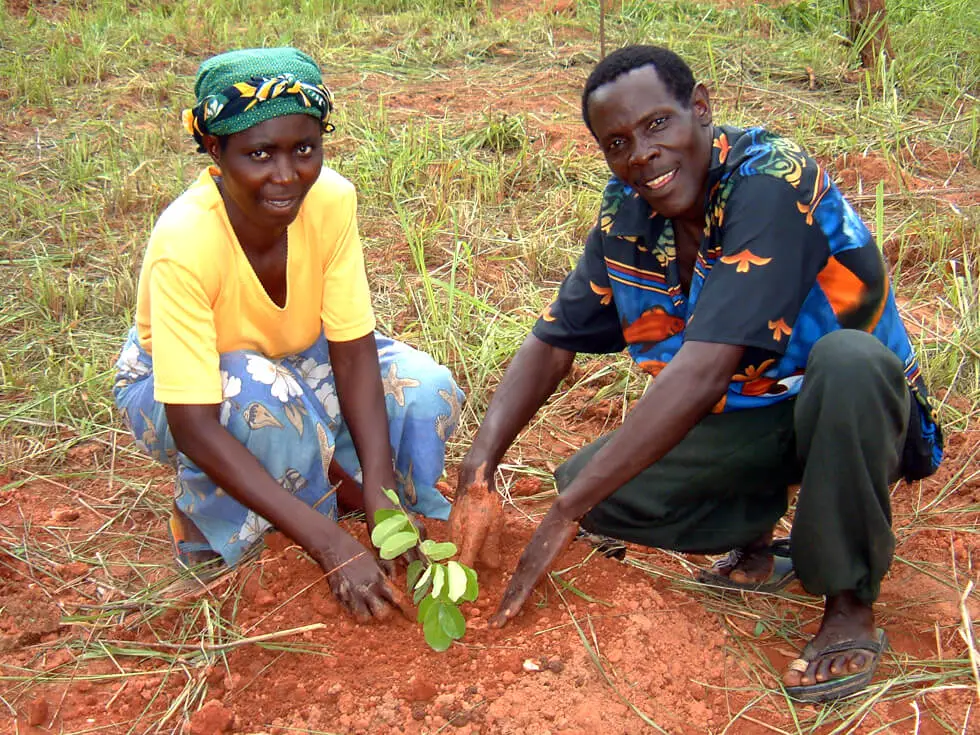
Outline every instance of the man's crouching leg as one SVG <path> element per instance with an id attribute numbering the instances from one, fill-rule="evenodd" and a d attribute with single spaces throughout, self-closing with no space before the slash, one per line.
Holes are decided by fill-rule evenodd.
<path id="1" fill-rule="evenodd" d="M 787 508 L 787 486 L 799 480 L 793 433 L 793 405 L 789 402 L 757 409 L 705 416 L 672 451 L 614 492 L 582 518 L 581 525 L 586 531 L 646 546 L 695 553 L 721 553 L 736 547 L 746 547 L 769 534 Z M 583 448 L 558 468 L 555 474 L 560 493 L 564 490 L 612 434 Z"/>
<path id="2" fill-rule="evenodd" d="M 840 330 L 818 340 L 808 360 L 805 380 L 795 407 L 796 444 L 804 470 L 791 539 L 792 559 L 798 576 L 807 592 L 827 598 L 821 627 L 800 658 L 790 664 L 782 679 L 792 697 L 817 700 L 836 698 L 862 689 L 870 680 L 884 642 L 884 633 L 875 629 L 872 605 L 879 593 L 880 583 L 890 565 L 894 548 L 888 486 L 898 475 L 902 445 L 910 408 L 910 397 L 901 361 L 872 335 L 854 330 Z"/>

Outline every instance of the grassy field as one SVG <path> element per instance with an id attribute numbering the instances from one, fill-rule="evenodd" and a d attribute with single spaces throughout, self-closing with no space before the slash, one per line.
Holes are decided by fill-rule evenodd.
<path id="1" fill-rule="evenodd" d="M 100 482 L 131 493 L 99 501 L 106 524 L 72 549 L 0 526 L 0 552 L 26 564 L 111 558 L 114 544 L 133 541 L 122 528 L 134 508 L 160 520 L 159 538 L 145 541 L 164 555 L 165 484 L 147 474 L 115 416 L 111 398 L 112 363 L 133 317 L 137 274 L 147 236 L 158 213 L 194 178 L 204 162 L 179 124 L 179 111 L 190 104 L 194 72 L 206 56 L 234 47 L 291 44 L 307 50 L 320 62 L 337 101 L 336 131 L 326 142 L 328 164 L 355 182 L 375 304 L 382 327 L 448 364 L 469 396 L 450 462 L 463 454 L 505 365 L 573 262 L 594 219 L 607 172 L 578 117 L 579 90 L 600 52 L 598 1 L 550 3 L 461 0 L 187 0 L 172 2 L 97 0 L 89 2 L 8 2 L 0 15 L 0 498 L 41 478 L 68 485 Z M 891 32 L 897 59 L 871 74 L 859 69 L 857 51 L 845 42 L 841 1 L 742 3 L 632 0 L 616 4 L 604 20 L 606 49 L 630 42 L 660 42 L 685 55 L 712 93 L 718 122 L 766 125 L 803 143 L 836 177 L 878 238 L 890 260 L 896 289 L 947 433 L 971 438 L 980 412 L 980 110 L 980 6 L 970 0 L 889 0 Z M 555 456 L 542 436 L 576 422 L 575 394 L 614 402 L 624 411 L 644 385 L 623 358 L 581 358 L 577 377 L 540 415 L 508 459 L 512 469 L 543 478 Z M 975 450 L 934 496 L 915 501 L 903 529 L 910 537 L 925 527 L 975 534 L 978 503 L 948 505 L 978 476 Z M 935 669 L 924 663 L 886 697 L 928 686 L 980 687 L 974 661 L 964 658 Z M 794 717 L 793 731 L 847 730 L 863 721 L 864 710 L 826 710 Z M 78 454 L 89 449 L 99 460 L 79 468 Z M 950 721 L 937 731 L 958 732 L 967 725 Z M 956 579 L 955 564 L 931 575 Z M 199 691 L 179 706 L 192 709 Z"/>

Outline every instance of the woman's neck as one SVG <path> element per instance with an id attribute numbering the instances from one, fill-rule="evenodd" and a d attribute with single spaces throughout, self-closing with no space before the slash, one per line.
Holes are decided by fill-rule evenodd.
<path id="1" fill-rule="evenodd" d="M 215 181 L 223 202 L 228 218 L 239 244 L 246 253 L 253 254 L 260 256 L 281 246 L 287 239 L 288 226 L 264 227 L 251 220 L 231 198 L 226 196 L 221 179 L 217 177 Z"/>

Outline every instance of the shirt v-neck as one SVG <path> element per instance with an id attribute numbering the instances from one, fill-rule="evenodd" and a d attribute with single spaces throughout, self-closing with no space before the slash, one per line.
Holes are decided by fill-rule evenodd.
<path id="1" fill-rule="evenodd" d="M 240 259 L 248 273 L 248 277 L 252 285 L 262 296 L 265 306 L 280 314 L 288 312 L 292 290 L 290 286 L 291 278 L 291 264 L 293 260 L 290 256 L 290 242 L 293 238 L 289 237 L 292 224 L 287 228 L 286 243 L 285 289 L 285 297 L 282 307 L 273 299 L 257 274 L 253 265 L 237 237 L 225 212 L 226 226 L 230 229 L 233 243 L 236 249 L 236 258 Z"/>
<path id="2" fill-rule="evenodd" d="M 248 265 L 251 277 L 261 290 L 265 297 L 269 305 L 273 307 L 277 312 L 283 312 L 287 311 L 290 304 L 290 297 L 292 290 L 290 287 L 290 265 L 291 261 L 290 254 L 291 249 L 289 243 L 290 241 L 288 227 L 287 229 L 285 246 L 286 250 L 286 260 L 284 272 L 285 286 L 283 306 L 281 306 L 275 301 L 258 276 L 255 269 L 241 245 L 239 243 L 239 249 L 242 255 L 245 259 Z"/>
<path id="3" fill-rule="evenodd" d="M 295 240 L 291 236 L 296 221 L 287 225 L 286 237 L 285 297 L 282 307 L 273 299 L 257 274 L 253 265 L 241 244 L 228 215 L 226 207 L 217 182 L 212 173 L 212 181 L 218 193 L 218 201 L 223 222 L 228 231 L 230 239 L 234 246 L 236 258 L 243 261 L 252 285 L 261 293 L 264 300 L 264 304 L 278 314 L 286 313 L 290 306 L 290 298 L 292 290 L 290 286 L 291 278 L 291 264 L 293 260 L 290 256 L 290 242 Z"/>

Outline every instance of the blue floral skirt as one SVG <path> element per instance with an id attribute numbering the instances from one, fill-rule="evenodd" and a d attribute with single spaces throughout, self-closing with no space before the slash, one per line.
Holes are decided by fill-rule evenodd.
<path id="1" fill-rule="evenodd" d="M 341 414 L 326 339 L 321 336 L 315 344 L 299 354 L 274 360 L 252 351 L 234 351 L 220 356 L 223 396 L 219 422 L 253 454 L 277 482 L 323 514 L 336 518 L 336 495 L 327 476 L 332 460 L 359 483 L 362 475 L 350 433 Z M 375 332 L 399 496 L 406 507 L 431 518 L 448 519 L 450 504 L 434 486 L 444 471 L 445 444 L 457 426 L 464 397 L 447 368 L 436 364 L 429 355 Z M 154 400 L 152 357 L 140 347 L 135 327 L 131 330 L 118 361 L 114 393 L 116 405 L 140 448 L 156 460 L 176 468 L 176 506 L 196 524 L 210 545 L 231 566 L 259 541 L 271 524 L 217 487 L 205 473 L 176 448 L 167 425 L 164 405 Z"/>

